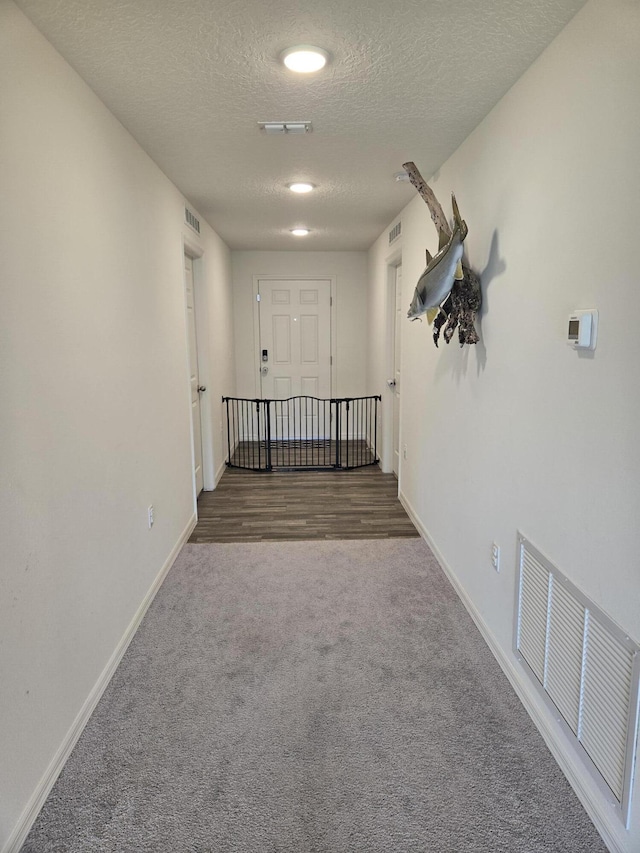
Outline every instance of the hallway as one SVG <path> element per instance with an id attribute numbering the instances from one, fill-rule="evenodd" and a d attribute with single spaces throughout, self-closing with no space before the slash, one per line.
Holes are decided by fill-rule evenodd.
<path id="1" fill-rule="evenodd" d="M 347 602 L 365 602 L 374 554 L 382 590 L 389 588 L 398 631 L 387 635 L 377 616 L 361 630 L 400 652 L 416 603 L 397 580 L 406 567 L 398 558 L 387 586 L 383 554 L 432 548 L 485 643 L 484 660 L 495 659 L 612 853 L 640 853 L 638 686 L 640 682 L 640 578 L 636 530 L 640 509 L 640 385 L 632 380 L 638 349 L 635 318 L 640 302 L 633 246 L 640 221 L 640 3 L 635 0 L 541 0 L 469 4 L 211 3 L 149 4 L 6 0 L 0 2 L 1 178 L 2 357 L 0 643 L 0 853 L 17 853 L 146 617 L 183 551 L 216 553 L 201 573 L 204 580 L 262 572 L 269 552 L 278 571 L 286 553 L 300 552 L 301 568 L 320 583 L 341 569 L 336 551 L 366 554 Z M 224 470 L 230 439 L 224 397 L 248 400 L 294 394 L 319 395 L 328 371 L 331 399 L 380 395 L 375 448 L 383 470 L 283 475 Z M 483 299 L 474 346 L 433 341 L 433 324 L 407 317 L 428 256 L 439 255 L 439 230 L 403 165 L 413 161 L 449 218 L 454 195 L 467 229 L 463 262 L 480 277 Z M 447 677 L 456 689 L 470 685 L 464 661 L 452 669 L 422 646 L 390 672 L 410 674 L 426 659 L 434 670 L 389 684 L 408 693 L 418 721 L 423 693 Z M 237 635 L 254 637 L 245 619 L 255 588 L 226 615 L 212 608 L 203 619 L 203 643 L 218 667 Z M 535 551 L 546 558 L 529 572 L 538 584 L 535 671 L 520 648 L 524 556 Z M 295 78 L 281 62 L 281 50 L 312 38 L 331 55 L 318 77 Z M 588 630 L 598 613 L 620 633 L 626 675 L 614 691 L 606 644 L 590 646 Z M 595 716 L 599 771 L 582 738 L 586 714 L 563 716 L 551 693 L 558 687 L 573 709 L 587 694 L 586 675 L 593 679 Z M 176 690 L 158 687 L 158 746 L 166 705 L 200 693 L 201 682 L 188 682 L 192 646 L 187 635 Z M 118 697 L 140 696 L 140 715 L 129 730 L 134 746 L 147 735 L 148 698 L 136 671 Z M 350 616 L 317 628 L 320 664 L 338 656 L 331 639 Z M 569 328 L 590 314 L 597 349 L 579 350 Z M 432 707 L 439 722 L 473 708 L 455 693 Z M 383 659 L 364 643 L 348 671 L 365 672 Z M 509 738 L 508 723 L 497 713 L 487 719 L 496 744 Z M 281 391 L 292 355 L 307 365 L 291 375 L 305 387 Z M 417 849 L 478 852 L 471 839 Z M 161 756 L 141 790 L 152 794 L 165 769 Z M 506 785 L 502 805 L 516 822 L 521 805 Z M 136 806 L 111 781 L 122 814 Z M 205 719 L 206 735 L 222 739 L 225 730 Z M 195 585 L 185 599 L 199 603 L 207 591 Z M 144 825 L 138 850 L 155 850 Z M 607 710 L 611 696 L 622 696 L 615 719 Z M 103 833 L 103 799 L 92 816 Z M 227 575 L 215 561 L 233 551 Z M 313 186 L 305 196 L 290 189 L 298 181 Z M 480 792 L 501 801 L 490 780 Z M 577 594 L 564 601 L 562 577 Z M 366 789 L 384 801 L 384 784 Z M 556 619 L 556 600 L 572 615 Z M 201 684 L 212 689 L 206 659 Z M 391 747 L 387 779 L 397 772 Z M 113 716 L 116 746 L 122 716 Z M 132 778 L 141 767 L 130 751 Z M 196 849 L 193 838 L 173 851 Z M 205 836 L 197 853 L 213 850 Z M 436 141 L 449 128 L 450 145 Z"/>
<path id="2" fill-rule="evenodd" d="M 416 537 L 418 533 L 397 497 L 398 485 L 395 475 L 382 473 L 377 465 L 349 471 L 320 471 L 272 473 L 227 469 L 214 492 L 202 492 L 198 500 L 198 523 L 189 539 L 189 543 L 240 542 L 279 540 L 350 539 L 376 539 Z"/>

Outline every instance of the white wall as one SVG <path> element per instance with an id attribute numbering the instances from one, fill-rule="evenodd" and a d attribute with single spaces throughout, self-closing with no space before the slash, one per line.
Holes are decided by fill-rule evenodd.
<path id="1" fill-rule="evenodd" d="M 81 80 L 9 0 L 0 4 L 0 83 L 2 111 L 0 126 L 0 273 L 2 284 L 0 351 L 0 489 L 0 850 L 16 843 L 48 770 L 55 769 L 76 718 L 84 712 L 100 678 L 157 577 L 168 564 L 194 517 L 183 273 L 184 199 Z M 204 371 L 221 370 L 215 395 L 233 384 L 229 253 L 223 243 L 204 225 L 200 295 L 211 330 Z M 208 414 L 219 434 L 220 403 L 210 407 Z M 217 467 L 223 458 L 218 434 L 210 465 Z M 147 505 L 155 504 L 154 530 L 147 530 Z"/>
<path id="2" fill-rule="evenodd" d="M 333 396 L 359 396 L 365 394 L 367 331 L 367 253 L 363 252 L 233 251 L 232 259 L 235 347 L 238 395 L 251 397 L 260 396 L 256 381 L 255 354 L 260 343 L 254 340 L 254 325 L 253 282 L 254 276 L 310 277 L 319 278 L 335 276 L 337 284 L 336 329 L 337 354 L 336 387 L 332 389 Z"/>
<path id="3" fill-rule="evenodd" d="M 636 249 L 640 220 L 640 5 L 622 0 L 591 0 L 430 182 L 447 212 L 452 189 L 470 229 L 465 249 L 471 266 L 482 274 L 484 297 L 480 344 L 460 349 L 455 341 L 436 350 L 427 323 L 403 324 L 402 441 L 408 444 L 408 458 L 401 471 L 401 492 L 507 660 L 517 669 L 511 650 L 515 573 L 516 532 L 518 528 L 633 638 L 640 642 L 640 579 L 637 530 L 640 513 L 640 384 L 637 379 L 640 350 L 637 322 L 640 303 Z M 424 266 L 424 249 L 438 246 L 426 205 L 417 196 L 402 213 L 404 301 L 408 307 L 416 281 Z M 370 252 L 372 385 L 380 385 L 385 375 L 376 342 L 384 332 L 386 229 Z M 593 356 L 580 356 L 565 343 L 568 313 L 580 308 L 598 308 L 600 315 L 598 346 Z M 625 832 L 594 794 L 601 826 L 608 826 L 618 850 L 640 850 L 640 782 L 636 788 L 631 832 Z M 501 574 L 494 572 L 488 556 L 493 539 L 502 546 Z M 420 167 L 420 151 L 408 153 Z"/>

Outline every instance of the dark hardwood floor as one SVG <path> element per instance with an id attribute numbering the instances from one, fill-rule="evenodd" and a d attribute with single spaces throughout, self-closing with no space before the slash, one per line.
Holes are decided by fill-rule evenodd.
<path id="1" fill-rule="evenodd" d="M 393 474 L 383 474 L 376 465 L 360 469 L 301 472 L 256 472 L 227 468 L 215 491 L 202 493 L 198 501 L 198 523 L 188 541 L 194 543 L 275 540 L 339 539 L 412 537 L 419 535 L 397 497 L 397 481 Z"/>

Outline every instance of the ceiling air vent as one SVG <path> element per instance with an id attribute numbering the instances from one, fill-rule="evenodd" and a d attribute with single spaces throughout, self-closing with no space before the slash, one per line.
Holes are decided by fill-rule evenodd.
<path id="1" fill-rule="evenodd" d="M 310 121 L 274 121 L 270 122 L 258 122 L 258 127 L 268 135 L 272 135 L 303 134 L 311 132 L 312 126 Z"/>
<path id="2" fill-rule="evenodd" d="M 200 234 L 200 222 L 198 218 L 190 211 L 188 207 L 185 207 L 185 220 L 186 224 L 190 226 L 197 234 Z"/>
<path id="3" fill-rule="evenodd" d="M 389 244 L 393 243 L 401 234 L 402 227 L 401 224 L 401 220 L 389 231 Z"/>

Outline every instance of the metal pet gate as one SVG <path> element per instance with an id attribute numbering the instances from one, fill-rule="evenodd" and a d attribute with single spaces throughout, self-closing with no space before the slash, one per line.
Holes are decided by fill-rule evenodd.
<path id="1" fill-rule="evenodd" d="M 226 466 L 259 471 L 294 470 L 350 469 L 377 464 L 377 445 L 378 403 L 382 400 L 380 395 L 354 398 L 323 399 L 307 396 L 297 396 L 283 400 L 222 397 L 226 407 L 228 452 Z"/>

